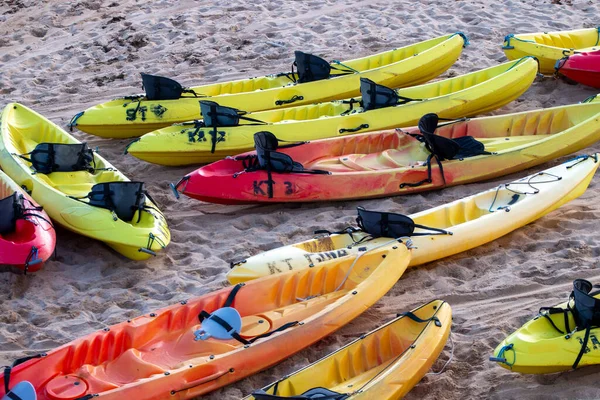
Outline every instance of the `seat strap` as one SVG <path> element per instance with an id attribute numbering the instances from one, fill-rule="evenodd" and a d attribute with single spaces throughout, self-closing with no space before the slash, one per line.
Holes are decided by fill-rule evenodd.
<path id="1" fill-rule="evenodd" d="M 219 317 L 215 315 L 202 310 L 200 313 L 199 318 L 201 322 L 205 320 L 210 319 L 216 322 L 229 332 L 232 337 L 241 343 L 245 345 L 251 344 L 260 339 L 268 337 L 275 333 L 283 331 L 291 327 L 298 325 L 300 321 L 295 321 L 287 323 L 276 329 L 266 333 L 256 336 L 249 340 L 244 339 L 228 322 Z"/>
<path id="2" fill-rule="evenodd" d="M 24 400 L 19 396 L 12 392 L 8 392 L 6 395 L 9 399 L 14 400 Z"/>
<path id="3" fill-rule="evenodd" d="M 257 340 L 263 338 L 268 337 L 275 333 L 282 331 L 299 324 L 299 321 L 289 322 L 274 330 L 261 335 L 255 336 L 251 340 L 247 340 L 240 336 L 239 332 L 236 332 L 231 325 L 221 318 L 215 315 L 202 310 L 198 316 L 198 318 L 201 323 L 205 320 L 209 318 L 216 322 L 229 332 L 233 338 L 244 344 L 251 344 Z M 239 290 L 246 284 L 241 283 L 234 286 L 234 287 L 229 294 L 223 306 L 224 307 L 231 307 Z"/>
<path id="4" fill-rule="evenodd" d="M 539 313 L 545 318 L 546 318 L 555 329 L 557 331 L 562 334 L 566 334 L 571 332 L 568 316 L 571 310 L 567 308 L 567 309 L 552 307 L 541 307 Z M 562 313 L 564 318 L 564 324 L 566 332 L 559 329 L 550 317 L 550 315 L 555 314 L 559 314 Z"/>
<path id="5" fill-rule="evenodd" d="M 229 294 L 223 306 L 224 307 L 231 307 L 239 290 L 245 285 L 242 283 L 239 284 L 235 285 L 231 292 Z"/>
<path id="6" fill-rule="evenodd" d="M 445 178 L 442 164 L 438 157 L 432 152 L 428 157 L 426 161 L 427 169 L 427 178 L 415 183 L 401 183 L 400 186 L 401 189 L 405 187 L 416 187 L 420 186 L 425 183 L 432 183 L 432 178 L 431 161 L 434 157 L 436 161 L 441 173 L 442 179 L 445 186 L 446 182 Z"/>
<path id="7" fill-rule="evenodd" d="M 586 352 L 587 346 L 589 340 L 590 334 L 592 327 L 590 326 L 589 325 L 586 329 L 582 345 L 577 357 L 573 365 L 572 366 L 573 369 L 576 369 L 582 357 Z"/>
<path id="8" fill-rule="evenodd" d="M 443 326 L 442 325 L 441 322 L 438 318 L 437 316 L 433 316 L 430 318 L 426 319 L 422 319 L 413 313 L 409 311 L 397 314 L 397 317 L 407 317 L 416 322 L 421 323 L 425 323 L 430 321 L 434 321 L 435 325 L 439 327 Z"/>
<path id="9" fill-rule="evenodd" d="M 330 236 L 334 234 L 348 234 L 353 242 L 355 243 L 359 243 L 368 240 L 372 238 L 370 235 L 364 237 L 357 242 L 357 241 L 352 234 L 364 231 L 360 228 L 349 226 L 344 229 L 339 231 L 331 231 L 323 229 L 313 231 L 315 235 L 321 235 L 326 234 L 324 235 Z"/>
<path id="10" fill-rule="evenodd" d="M 45 357 L 46 355 L 45 353 L 41 353 L 36 355 L 24 357 L 17 359 L 13 362 L 11 366 L 5 366 L 4 369 L 4 385 L 5 393 L 9 393 L 9 387 L 11 372 L 13 368 L 32 359 Z"/>
<path id="11" fill-rule="evenodd" d="M 434 231 L 435 233 L 420 232 L 411 234 L 411 236 L 417 236 L 436 235 L 453 235 L 453 233 L 449 231 L 442 229 L 426 226 L 418 224 L 415 223 L 414 226 L 422 229 Z"/>

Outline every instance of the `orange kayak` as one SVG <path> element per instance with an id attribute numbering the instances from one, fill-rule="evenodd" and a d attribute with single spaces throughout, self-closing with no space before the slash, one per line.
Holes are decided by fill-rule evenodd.
<path id="1" fill-rule="evenodd" d="M 204 394 L 257 372 L 281 361 L 338 329 L 359 315 L 382 297 L 402 275 L 410 260 L 410 251 L 403 242 L 393 240 L 352 260 L 347 259 L 331 265 L 263 278 L 245 284 L 225 288 L 98 331 L 28 360 L 18 359 L 0 383 L 0 399 L 5 393 L 5 378 L 9 375 L 8 389 L 22 382 L 30 382 L 35 388 L 39 400 L 87 400 L 98 396 L 104 400 L 129 400 L 187 399 Z"/>

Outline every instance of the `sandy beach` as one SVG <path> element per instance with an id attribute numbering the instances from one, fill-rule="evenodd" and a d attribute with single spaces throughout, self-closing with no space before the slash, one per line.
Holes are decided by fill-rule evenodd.
<path id="1" fill-rule="evenodd" d="M 107 0 L 77 1 L 3 0 L 0 4 L 0 98 L 3 104 L 18 101 L 65 127 L 75 113 L 112 98 L 141 92 L 140 72 L 170 76 L 186 86 L 290 70 L 295 49 L 332 59 L 356 58 L 456 31 L 466 32 L 471 42 L 455 65 L 438 79 L 467 73 L 506 61 L 501 46 L 505 34 L 590 28 L 599 25 L 600 3 L 593 0 L 416 0 L 239 1 L 228 2 Z M 409 214 L 455 200 L 556 164 L 567 158 L 499 179 L 417 195 L 365 201 L 295 205 L 223 206 L 198 202 L 184 197 L 177 201 L 167 186 L 196 167 L 169 168 L 145 163 L 122 153 L 128 140 L 105 140 L 74 130 L 73 135 L 93 147 L 131 179 L 145 181 L 151 194 L 166 214 L 172 234 L 171 246 L 148 262 L 129 261 L 101 243 L 57 227 L 57 258 L 27 277 L 0 268 L 0 365 L 9 364 L 16 358 L 51 349 L 93 331 L 124 320 L 223 287 L 229 261 L 309 238 L 315 229 L 338 230 L 354 222 L 356 207 Z M 407 399 L 600 399 L 600 366 L 546 376 L 529 376 L 512 373 L 487 360 L 497 343 L 537 313 L 540 306 L 550 306 L 566 300 L 576 277 L 599 283 L 600 234 L 596 232 L 599 215 L 600 178 L 596 177 L 584 196 L 529 225 L 482 247 L 410 270 L 380 302 L 344 328 L 271 369 L 207 395 L 206 399 L 237 399 L 317 359 L 402 312 L 434 299 L 445 299 L 454 309 L 454 358 L 442 375 L 428 375 L 409 394 Z M 539 80 L 519 99 L 492 114 L 499 114 L 576 103 L 597 92 L 593 89 L 547 77 Z M 449 343 L 434 368 L 438 370 L 451 354 Z M 600 151 L 600 143 L 584 152 Z"/>

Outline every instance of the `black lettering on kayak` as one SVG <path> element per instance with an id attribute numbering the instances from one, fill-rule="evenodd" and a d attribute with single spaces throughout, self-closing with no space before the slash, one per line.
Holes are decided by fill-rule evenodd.
<path id="1" fill-rule="evenodd" d="M 589 353 L 591 351 L 589 347 L 587 345 L 584 351 L 585 354 Z M 578 340 L 581 346 L 583 346 L 583 339 L 582 337 L 578 337 Z"/>
<path id="2" fill-rule="evenodd" d="M 590 338 L 591 341 L 593 345 L 594 350 L 598 350 L 596 349 L 600 348 L 600 343 L 595 335 L 591 335 Z"/>
<path id="3" fill-rule="evenodd" d="M 137 118 L 138 113 L 141 114 L 141 120 L 144 121 L 146 120 L 147 107 L 145 106 L 137 107 L 137 106 L 134 108 L 130 108 L 126 110 L 126 120 L 131 121 L 135 121 Z"/>
<path id="4" fill-rule="evenodd" d="M 269 262 L 268 261 L 267 266 L 271 275 L 278 273 L 282 273 L 283 271 L 280 269 L 276 267 L 276 262 Z"/>
<path id="5" fill-rule="evenodd" d="M 187 130 L 188 137 L 188 141 L 192 143 L 199 142 L 206 142 L 207 140 L 206 135 L 205 137 L 204 131 L 195 129 L 191 129 Z"/>
<path id="6" fill-rule="evenodd" d="M 290 258 L 286 259 L 280 260 L 286 263 L 289 269 L 289 270 L 293 270 L 293 268 L 290 262 L 292 259 L 293 258 Z"/>
<path id="7" fill-rule="evenodd" d="M 159 104 L 158 105 L 152 106 L 150 109 L 151 112 L 158 118 L 162 118 L 164 114 L 167 110 L 167 108 Z"/>
<path id="8" fill-rule="evenodd" d="M 294 193 L 293 187 L 293 183 L 288 181 L 285 181 L 284 184 L 286 186 L 285 193 L 286 195 L 290 195 Z"/>
<path id="9" fill-rule="evenodd" d="M 264 180 L 260 181 L 253 181 L 253 187 L 254 195 L 260 195 L 265 196 L 267 195 L 265 191 L 264 191 L 262 187 L 264 183 L 265 184 L 268 185 L 269 180 Z"/>
<path id="10" fill-rule="evenodd" d="M 310 264 L 313 264 L 313 261 L 311 257 L 311 254 L 304 254 L 305 258 L 307 259 Z"/>
<path id="11" fill-rule="evenodd" d="M 316 261 L 319 263 L 348 255 L 347 250 L 343 249 L 339 250 L 321 253 L 318 253 Z"/>

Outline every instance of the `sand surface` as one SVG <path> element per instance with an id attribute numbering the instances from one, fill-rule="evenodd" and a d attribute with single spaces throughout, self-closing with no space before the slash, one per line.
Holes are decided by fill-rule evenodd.
<path id="1" fill-rule="evenodd" d="M 10 101 L 21 102 L 65 127 L 72 115 L 102 101 L 141 91 L 139 72 L 168 75 L 186 86 L 289 70 L 294 50 L 301 50 L 333 59 L 345 59 L 370 54 L 455 31 L 465 31 L 472 43 L 445 76 L 466 73 L 503 62 L 502 39 L 508 33 L 562 30 L 597 26 L 600 6 L 596 0 L 489 0 L 407 1 L 376 0 L 272 1 L 165 1 L 109 0 L 73 1 L 3 0 L 0 4 L 0 98 L 3 105 Z M 144 180 L 168 217 L 173 239 L 168 249 L 147 263 L 127 260 L 100 243 L 58 228 L 57 260 L 48 262 L 38 274 L 24 277 L 10 272 L 0 272 L 0 366 L 28 354 L 50 349 L 105 326 L 223 287 L 229 261 L 308 238 L 315 228 L 338 229 L 354 221 L 355 207 L 411 213 L 448 202 L 532 172 L 528 171 L 496 180 L 424 194 L 368 201 L 296 205 L 226 207 L 202 203 L 185 198 L 176 201 L 166 186 L 194 168 L 168 168 L 147 164 L 122 153 L 127 140 L 105 140 L 74 131 L 74 135 L 92 145 L 133 180 Z M 324 355 L 402 312 L 435 298 L 445 299 L 454 307 L 454 358 L 444 374 L 427 376 L 409 395 L 408 399 L 529 399 L 600 398 L 600 368 L 587 368 L 571 373 L 538 377 L 513 374 L 486 360 L 498 342 L 534 315 L 539 307 L 553 305 L 569 296 L 572 280 L 579 277 L 600 283 L 597 257 L 600 252 L 598 227 L 600 186 L 596 178 L 582 197 L 534 223 L 483 247 L 408 271 L 380 302 L 335 334 L 266 371 L 210 394 L 206 399 L 236 399 Z M 595 90 L 549 78 L 539 81 L 519 99 L 494 113 L 504 113 L 581 102 Z M 436 367 L 451 354 L 448 346 Z M 600 151 L 600 144 L 587 151 Z"/>

